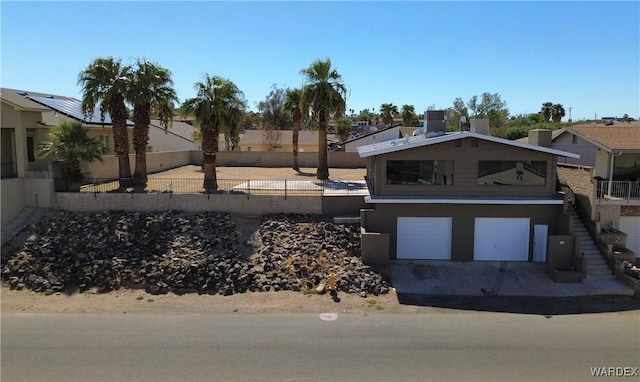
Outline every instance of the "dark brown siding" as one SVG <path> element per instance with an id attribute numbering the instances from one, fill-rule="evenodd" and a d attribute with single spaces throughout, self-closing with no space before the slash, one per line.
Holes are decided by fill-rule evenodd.
<path id="1" fill-rule="evenodd" d="M 381 155 L 375 157 L 375 191 L 374 195 L 385 196 L 397 195 L 402 196 L 490 196 L 503 197 L 507 196 L 526 197 L 550 197 L 556 194 L 556 163 L 557 159 L 555 155 L 540 152 L 482 140 L 478 140 L 478 147 L 472 147 L 472 138 L 464 138 L 461 147 L 456 147 L 453 141 Z M 477 185 L 478 165 L 479 160 L 506 160 L 547 161 L 546 181 L 544 186 L 505 186 Z M 386 185 L 386 164 L 387 160 L 454 160 L 454 173 L 452 185 Z"/>
<path id="2" fill-rule="evenodd" d="M 398 217 L 453 217 L 452 238 L 452 260 L 459 261 L 473 261 L 475 218 L 478 217 L 531 218 L 530 237 L 530 252 L 529 259 L 532 259 L 533 237 L 533 225 L 538 224 L 545 224 L 549 226 L 549 235 L 557 234 L 561 224 L 562 205 L 491 205 L 427 204 L 377 204 L 374 211 L 369 211 L 366 215 L 365 228 L 367 232 L 389 233 L 389 255 L 391 260 L 396 259 L 397 237 L 397 231 L 396 226 Z M 501 234 L 497 231 L 496 236 Z"/>

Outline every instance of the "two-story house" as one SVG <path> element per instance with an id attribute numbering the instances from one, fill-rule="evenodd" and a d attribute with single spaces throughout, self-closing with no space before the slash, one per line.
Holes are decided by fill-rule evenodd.
<path id="1" fill-rule="evenodd" d="M 581 204 L 591 220 L 600 228 L 595 231 L 614 228 L 626 234 L 626 247 L 640 255 L 640 122 L 625 123 L 608 126 L 575 126 L 555 131 L 552 142 L 552 148 L 579 153 L 581 158 L 566 158 L 559 161 L 558 173 L 560 178 L 571 186 Z"/>
<path id="2" fill-rule="evenodd" d="M 363 261 L 373 264 L 382 264 L 392 260 L 430 259 L 460 261 L 490 260 L 497 261 L 546 261 L 547 235 L 557 234 L 561 229 L 564 200 L 557 188 L 556 167 L 558 157 L 579 158 L 578 154 L 550 148 L 551 131 L 541 131 L 536 145 L 517 142 L 491 136 L 477 131 L 445 133 L 443 126 L 441 131 L 429 131 L 425 134 L 358 147 L 359 155 L 367 159 L 367 178 L 370 194 L 365 200 L 368 208 L 361 211 L 362 242 Z"/>

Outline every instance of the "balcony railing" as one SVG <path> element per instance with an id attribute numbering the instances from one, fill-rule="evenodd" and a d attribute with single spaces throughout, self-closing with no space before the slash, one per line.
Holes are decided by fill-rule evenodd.
<path id="1" fill-rule="evenodd" d="M 613 198 L 620 199 L 629 200 L 633 199 L 640 200 L 640 181 L 608 181 L 604 180 L 597 183 L 596 195 L 598 199 L 609 199 Z M 609 183 L 611 183 L 611 188 L 609 191 Z"/>

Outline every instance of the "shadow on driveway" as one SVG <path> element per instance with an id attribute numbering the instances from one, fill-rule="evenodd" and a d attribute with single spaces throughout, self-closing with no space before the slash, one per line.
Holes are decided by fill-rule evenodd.
<path id="1" fill-rule="evenodd" d="M 429 295 L 398 293 L 399 304 L 408 305 L 425 306 L 464 310 L 526 314 L 542 315 L 546 316 L 591 313 L 601 313 L 640 310 L 640 300 L 629 296 L 584 296 L 562 297 L 538 297 L 516 296 L 457 296 Z"/>

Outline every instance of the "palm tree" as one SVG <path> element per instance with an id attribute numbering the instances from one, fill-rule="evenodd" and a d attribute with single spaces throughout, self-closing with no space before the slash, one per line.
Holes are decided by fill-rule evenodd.
<path id="1" fill-rule="evenodd" d="M 350 118 L 343 116 L 335 119 L 336 133 L 340 138 L 341 143 L 346 142 L 348 138 L 351 133 L 352 127 L 352 122 Z"/>
<path id="2" fill-rule="evenodd" d="M 541 112 L 543 116 L 544 122 L 549 122 L 550 118 L 551 118 L 552 112 L 553 103 L 551 102 L 546 102 L 542 104 Z"/>
<path id="3" fill-rule="evenodd" d="M 91 162 L 97 160 L 102 161 L 102 156 L 106 149 L 98 139 L 88 137 L 89 128 L 77 121 L 72 121 L 66 120 L 58 124 L 51 132 L 48 141 L 42 141 L 38 147 L 38 158 L 52 157 L 63 162 L 65 166 L 65 174 L 67 182 L 76 183 L 83 179 L 80 168 L 80 160 Z"/>
<path id="4" fill-rule="evenodd" d="M 390 126 L 393 122 L 394 117 L 398 115 L 398 110 L 397 106 L 392 104 L 393 103 L 385 103 L 380 106 L 380 112 L 382 115 L 382 119 L 384 124 L 388 126 Z"/>
<path id="5" fill-rule="evenodd" d="M 220 131 L 241 123 L 243 103 L 241 98 L 243 94 L 232 81 L 218 76 L 211 76 L 205 73 L 203 81 L 195 84 L 197 94 L 195 98 L 187 99 L 180 108 L 180 114 L 184 116 L 193 116 L 202 136 L 202 149 L 204 161 L 204 182 L 203 187 L 207 192 L 218 189 L 215 163 L 218 150 L 218 143 Z"/>
<path id="6" fill-rule="evenodd" d="M 88 116 L 93 114 L 97 104 L 99 104 L 101 118 L 104 122 L 106 113 L 110 114 L 111 119 L 115 151 L 119 165 L 119 189 L 123 190 L 132 186 L 129 156 L 129 143 L 126 123 L 127 113 L 125 102 L 125 95 L 130 75 L 130 67 L 121 65 L 120 61 L 112 57 L 97 58 L 79 74 L 78 84 L 82 86 L 83 95 L 81 107 L 84 114 Z"/>
<path id="7" fill-rule="evenodd" d="M 561 120 L 566 114 L 564 107 L 560 104 L 554 104 L 551 108 L 551 113 L 552 119 L 554 123 L 559 123 Z"/>
<path id="8" fill-rule="evenodd" d="M 413 123 L 416 118 L 415 117 L 415 108 L 413 105 L 409 105 L 405 104 L 402 108 L 401 114 L 403 119 L 403 127 L 409 127 L 413 126 Z"/>
<path id="9" fill-rule="evenodd" d="M 136 157 L 134 180 L 134 187 L 136 192 L 142 192 L 146 188 L 147 182 L 146 154 L 149 138 L 149 128 L 152 111 L 164 127 L 168 128 L 172 122 L 174 102 L 178 102 L 169 70 L 144 59 L 137 59 L 137 67 L 133 72 L 127 91 L 127 99 L 133 104 L 134 134 L 133 140 Z"/>
<path id="10" fill-rule="evenodd" d="M 299 131 L 301 126 L 303 113 L 303 107 L 301 103 L 302 97 L 302 89 L 297 88 L 295 89 L 287 89 L 285 96 L 285 102 L 284 106 L 285 110 L 291 114 L 293 127 L 292 139 L 293 153 L 293 164 L 292 168 L 297 171 L 299 171 L 299 162 L 298 158 L 299 142 Z"/>
<path id="11" fill-rule="evenodd" d="M 305 85 L 303 89 L 302 99 L 303 105 L 309 105 L 313 114 L 317 119 L 319 135 L 319 152 L 317 173 L 316 175 L 318 179 L 325 180 L 329 178 L 327 137 L 328 118 L 331 112 L 340 115 L 344 114 L 346 106 L 345 98 L 346 96 L 346 85 L 343 83 L 341 75 L 336 70 L 332 68 L 330 59 L 323 60 L 316 60 L 307 68 L 301 70 L 300 73 L 305 76 Z"/>

